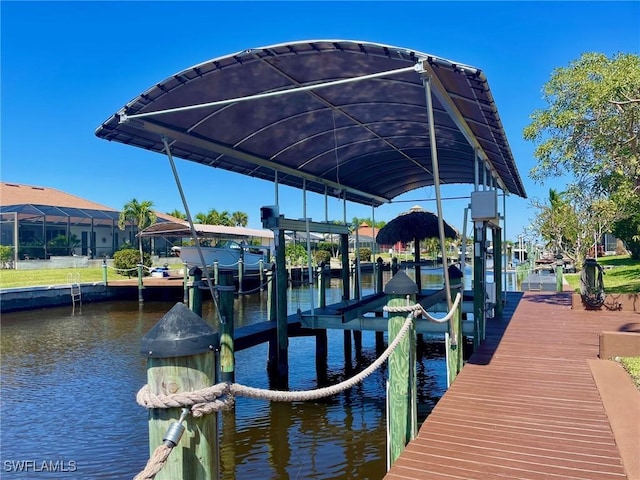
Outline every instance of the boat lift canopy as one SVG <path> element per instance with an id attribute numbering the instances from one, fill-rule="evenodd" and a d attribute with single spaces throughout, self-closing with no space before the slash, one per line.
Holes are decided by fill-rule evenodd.
<path id="1" fill-rule="evenodd" d="M 177 73 L 158 83 L 132 100 L 96 129 L 97 137 L 164 153 L 166 140 L 174 156 L 218 168 L 364 204 L 378 206 L 414 189 L 437 184 L 478 184 L 478 172 L 506 193 L 527 197 L 486 79 L 479 69 L 413 50 L 374 43 L 338 40 L 298 42 L 251 49 L 210 60 Z M 436 149 L 432 149 L 424 81 L 429 78 L 432 94 Z M 434 175 L 431 159 L 436 150 L 440 173 Z"/>
<path id="2" fill-rule="evenodd" d="M 195 224 L 194 227 L 199 238 L 232 239 L 240 239 L 255 238 L 260 239 L 263 244 L 272 244 L 274 235 L 271 230 L 226 226 L 221 225 Z M 157 223 L 146 228 L 138 234 L 142 237 L 178 237 L 185 238 L 193 236 L 188 222 L 166 222 L 164 223 Z"/>

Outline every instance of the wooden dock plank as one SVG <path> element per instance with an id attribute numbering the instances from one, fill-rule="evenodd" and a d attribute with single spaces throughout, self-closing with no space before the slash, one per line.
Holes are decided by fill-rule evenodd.
<path id="1" fill-rule="evenodd" d="M 623 331 L 631 324 L 640 322 L 640 315 L 634 312 L 583 311 L 571 310 L 571 296 L 567 293 L 527 292 L 521 299 L 509 297 L 502 319 L 488 319 L 486 340 L 469 360 L 458 377 L 421 427 L 417 438 L 411 442 L 384 479 L 493 479 L 628 479 L 617 442 L 609 418 L 587 361 L 598 357 L 599 333 L 604 330 Z"/>

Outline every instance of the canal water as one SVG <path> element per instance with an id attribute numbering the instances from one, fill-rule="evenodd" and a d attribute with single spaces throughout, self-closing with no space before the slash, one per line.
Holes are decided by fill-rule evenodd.
<path id="1" fill-rule="evenodd" d="M 135 402 L 135 394 L 146 381 L 146 360 L 140 353 L 140 340 L 175 303 L 118 301 L 114 302 L 86 304 L 73 315 L 71 306 L 3 314 L 1 320 L 1 345 L 0 429 L 2 478 L 132 478 L 143 468 L 148 458 L 147 412 Z M 386 369 L 385 365 L 359 385 L 331 398 L 311 402 L 279 403 L 237 397 L 235 415 L 228 412 L 221 414 L 220 479 L 381 479 L 386 471 L 385 395 Z M 420 422 L 426 417 L 446 389 L 446 367 L 441 341 L 421 343 L 417 371 Z M 329 331 L 328 380 L 332 385 L 367 367 L 376 357 L 374 332 L 363 332 L 362 351 L 345 362 L 342 331 Z M 314 338 L 290 338 L 290 389 L 303 390 L 317 388 Z M 236 382 L 261 388 L 270 387 L 266 372 L 267 346 L 264 344 L 236 353 Z M 266 320 L 266 293 L 255 293 L 237 298 L 235 302 L 236 326 L 242 326 Z M 307 287 L 290 289 L 288 311 L 309 309 L 311 293 Z M 442 274 L 436 269 L 423 272 L 423 288 L 442 287 Z M 326 303 L 339 302 L 341 294 L 340 280 L 332 279 Z M 362 284 L 363 294 L 373 293 L 373 276 L 364 274 Z M 203 307 L 203 317 L 215 323 L 212 303 L 208 301 Z"/>

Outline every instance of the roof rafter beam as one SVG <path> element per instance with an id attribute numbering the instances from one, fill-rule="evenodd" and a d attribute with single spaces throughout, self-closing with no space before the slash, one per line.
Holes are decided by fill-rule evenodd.
<path id="1" fill-rule="evenodd" d="M 502 191 L 509 191 L 502 179 L 489 160 L 488 156 L 475 137 L 461 113 L 458 109 L 450 96 L 446 93 L 447 91 L 438 78 L 433 69 L 428 58 L 423 58 L 418 63 L 420 73 L 429 77 L 432 84 L 432 93 L 436 96 L 443 107 L 449 114 L 451 118 L 458 127 L 469 143 L 477 152 L 482 152 L 482 161 L 491 171 L 493 176 L 499 184 Z"/>
<path id="2" fill-rule="evenodd" d="M 329 107 L 333 112 L 336 111 L 364 129 L 368 131 L 373 135 L 388 145 L 399 154 L 420 168 L 428 174 L 432 175 L 431 171 L 419 162 L 386 140 L 386 139 L 370 129 L 369 127 L 358 120 L 353 116 L 345 112 L 339 107 L 330 102 L 325 98 L 314 92 L 309 92 L 312 96 Z M 268 62 L 264 62 L 290 81 L 294 83 L 298 84 L 300 83 L 285 72 Z M 410 71 L 419 71 L 419 64 L 417 64 L 412 67 L 407 67 L 393 71 L 389 71 L 385 74 L 398 73 L 402 73 Z M 361 79 L 377 78 L 380 75 L 374 74 L 354 78 Z"/>
<path id="3" fill-rule="evenodd" d="M 137 118 L 132 120 L 131 117 L 120 120 L 132 127 L 166 136 L 174 140 L 232 157 L 286 174 L 301 178 L 320 184 L 326 185 L 331 188 L 351 193 L 357 196 L 375 201 L 378 203 L 389 203 L 390 199 L 345 186 L 336 182 L 330 181 L 314 175 L 308 174 L 292 168 L 281 165 L 264 158 L 245 152 L 239 151 L 221 144 L 205 139 L 193 136 L 159 124 L 150 121 Z"/>

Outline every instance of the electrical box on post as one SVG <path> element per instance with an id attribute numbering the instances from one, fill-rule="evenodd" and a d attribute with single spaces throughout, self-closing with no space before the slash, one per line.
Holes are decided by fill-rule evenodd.
<path id="1" fill-rule="evenodd" d="M 486 191 L 475 191 L 471 193 L 471 215 L 473 221 L 490 221 L 498 225 L 499 223 L 499 218 L 497 206 L 497 190 L 488 190 Z"/>
<path id="2" fill-rule="evenodd" d="M 263 228 L 270 229 L 274 229 L 278 227 L 279 210 L 277 206 L 274 205 L 270 206 L 264 206 L 260 208 L 260 216 Z"/>

